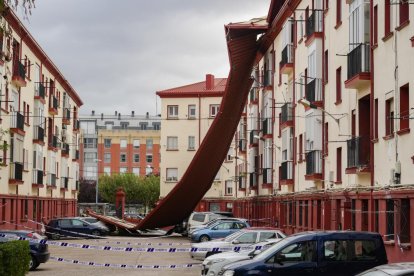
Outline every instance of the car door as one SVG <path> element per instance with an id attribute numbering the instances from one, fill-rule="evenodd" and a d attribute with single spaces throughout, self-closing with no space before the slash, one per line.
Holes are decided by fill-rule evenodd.
<path id="1" fill-rule="evenodd" d="M 77 219 L 72 219 L 72 231 L 75 232 L 79 233 L 88 234 L 90 230 L 88 226 L 88 223 L 84 221 Z"/>
<path id="2" fill-rule="evenodd" d="M 318 275 L 317 264 L 317 243 L 315 239 L 310 241 L 304 241 L 290 244 L 281 250 L 277 252 L 269 259 L 264 263 L 266 264 L 265 269 L 269 275 L 277 275 L 286 276 L 290 275 L 307 276 L 314 276 Z"/>
<path id="3" fill-rule="evenodd" d="M 233 222 L 222 222 L 213 227 L 211 233 L 210 231 L 210 236 L 212 239 L 221 238 L 225 237 L 232 233 Z"/>
<path id="4" fill-rule="evenodd" d="M 72 220 L 70 219 L 60 219 L 58 222 L 59 230 L 57 230 L 58 233 L 64 236 L 73 236 L 72 229 Z"/>
<path id="5" fill-rule="evenodd" d="M 247 232 L 246 232 L 241 235 L 234 240 L 233 243 L 236 246 L 240 246 L 240 247 L 244 246 L 248 246 L 253 244 L 256 243 L 258 235 L 258 233 L 253 231 L 249 231 Z"/>

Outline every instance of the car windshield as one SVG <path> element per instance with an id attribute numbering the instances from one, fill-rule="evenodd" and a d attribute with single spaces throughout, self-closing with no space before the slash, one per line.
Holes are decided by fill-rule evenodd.
<path id="1" fill-rule="evenodd" d="M 244 233 L 244 231 L 240 231 L 236 232 L 228 236 L 224 239 L 224 241 L 229 242 L 233 241 L 235 239 L 240 236 L 240 235 Z"/>
<path id="2" fill-rule="evenodd" d="M 292 241 L 291 240 L 295 238 L 296 237 L 288 237 L 278 242 L 272 246 L 266 249 L 254 257 L 253 259 L 259 259 L 261 260 L 266 259 L 270 257 L 277 251 L 278 251 L 283 248 L 288 244 Z"/>

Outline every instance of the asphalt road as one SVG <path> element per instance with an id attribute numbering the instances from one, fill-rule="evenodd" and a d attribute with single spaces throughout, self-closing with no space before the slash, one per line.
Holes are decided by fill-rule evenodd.
<path id="1" fill-rule="evenodd" d="M 172 265 L 195 264 L 199 264 L 202 262 L 191 259 L 188 252 L 172 253 L 163 252 L 153 253 L 139 252 L 109 251 L 90 249 L 72 248 L 53 245 L 49 245 L 49 249 L 51 257 L 62 258 L 66 260 L 74 260 L 106 264 L 104 263 L 116 264 L 139 265 Z M 44 276 L 48 275 L 52 276 L 81 275 L 95 276 L 108 275 L 138 275 L 142 276 L 151 275 L 162 275 L 181 276 L 200 275 L 201 267 L 197 266 L 190 268 L 160 269 L 134 269 L 99 267 L 55 261 L 51 259 L 46 263 L 42 264 L 34 271 L 30 271 L 28 275 L 33 276 Z M 59 240 L 59 242 L 66 242 L 72 244 L 86 244 L 91 245 L 142 248 L 154 247 L 157 248 L 169 248 L 173 247 L 182 248 L 190 248 L 189 239 L 179 236 L 165 237 L 142 238 L 136 237 L 110 237 L 106 239 L 96 240 L 81 239 Z M 153 245 L 155 243 L 186 243 L 182 245 Z M 137 245 L 137 243 L 153 243 L 152 245 Z"/>

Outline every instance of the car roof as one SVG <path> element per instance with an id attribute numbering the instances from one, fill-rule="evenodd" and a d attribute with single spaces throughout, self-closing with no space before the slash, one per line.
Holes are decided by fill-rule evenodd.
<path id="1" fill-rule="evenodd" d="M 400 275 L 400 273 L 404 275 L 407 275 L 404 273 L 410 272 L 410 273 L 414 272 L 414 262 L 406 262 L 402 263 L 394 263 L 382 265 L 376 267 L 368 271 L 381 271 L 389 275 Z M 361 274 L 364 275 L 364 273 Z"/>
<path id="2" fill-rule="evenodd" d="M 242 230 L 245 231 L 253 231 L 268 230 L 276 230 L 280 231 L 280 229 L 271 227 L 249 227 Z"/>
<path id="3" fill-rule="evenodd" d="M 362 238 L 363 237 L 367 238 L 368 237 L 380 237 L 380 234 L 375 232 L 350 231 L 346 230 L 340 230 L 336 231 L 309 231 L 296 233 L 291 235 L 291 236 L 298 237 L 302 237 L 311 235 L 314 236 L 336 236 L 340 235 L 349 236 L 354 236 Z"/>

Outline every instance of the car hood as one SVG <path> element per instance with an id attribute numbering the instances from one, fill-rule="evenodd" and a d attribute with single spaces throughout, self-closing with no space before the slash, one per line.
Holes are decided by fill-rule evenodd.
<path id="1" fill-rule="evenodd" d="M 225 270 L 230 270 L 238 268 L 241 266 L 242 266 L 252 263 L 252 260 L 250 259 L 246 259 L 238 261 L 237 261 L 227 265 L 222 268 Z"/>
<path id="2" fill-rule="evenodd" d="M 235 261 L 239 260 L 250 259 L 250 258 L 248 255 L 250 251 L 243 251 L 239 253 L 237 252 L 233 252 L 233 251 L 231 252 L 225 252 L 212 255 L 206 258 L 203 263 L 206 262 L 204 263 L 218 259 L 223 259 Z"/>

